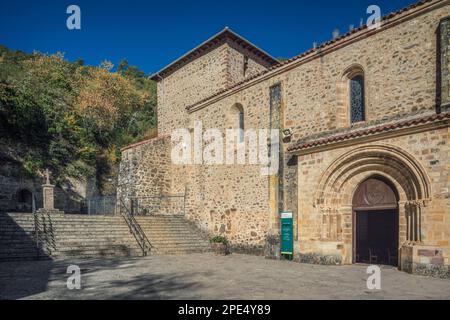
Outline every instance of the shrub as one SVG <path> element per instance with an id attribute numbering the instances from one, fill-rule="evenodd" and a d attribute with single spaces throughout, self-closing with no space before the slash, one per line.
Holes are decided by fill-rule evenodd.
<path id="1" fill-rule="evenodd" d="M 221 243 L 225 245 L 228 245 L 228 239 L 226 237 L 222 236 L 217 236 L 213 237 L 210 241 L 212 243 Z"/>

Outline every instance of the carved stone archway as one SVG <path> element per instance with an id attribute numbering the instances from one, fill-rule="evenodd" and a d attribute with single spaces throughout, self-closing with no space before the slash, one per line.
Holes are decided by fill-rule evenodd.
<path id="1" fill-rule="evenodd" d="M 321 240 L 328 241 L 338 241 L 343 243 L 343 262 L 349 264 L 353 262 L 353 213 L 352 208 L 354 195 L 359 185 L 371 177 L 376 176 L 388 181 L 398 193 L 399 221 L 399 244 L 421 242 L 421 224 L 423 209 L 429 200 L 431 192 L 429 179 L 421 165 L 414 157 L 398 147 L 386 145 L 369 145 L 353 149 L 336 159 L 325 171 L 320 180 L 313 199 L 313 206 L 317 208 L 319 213 L 322 217 Z"/>

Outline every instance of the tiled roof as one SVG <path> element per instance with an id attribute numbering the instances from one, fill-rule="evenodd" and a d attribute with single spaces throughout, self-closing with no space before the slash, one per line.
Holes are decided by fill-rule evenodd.
<path id="1" fill-rule="evenodd" d="M 150 76 L 150 78 L 158 82 L 160 78 L 168 75 L 180 68 L 184 65 L 195 59 L 214 48 L 223 43 L 228 39 L 230 39 L 243 48 L 249 51 L 267 63 L 268 66 L 273 66 L 279 64 L 279 61 L 274 58 L 263 50 L 233 31 L 227 27 L 181 57 L 156 73 Z"/>
<path id="2" fill-rule="evenodd" d="M 328 137 L 309 141 L 301 141 L 288 148 L 288 152 L 293 152 L 326 145 L 362 137 L 371 136 L 380 133 L 392 131 L 404 128 L 411 127 L 444 120 L 450 119 L 450 112 L 445 112 L 447 113 L 434 114 L 392 123 L 385 124 L 342 134 L 333 135 Z"/>
<path id="3" fill-rule="evenodd" d="M 333 40 L 323 43 L 317 47 L 309 50 L 292 58 L 279 63 L 266 70 L 265 70 L 227 88 L 223 89 L 208 97 L 199 101 L 192 105 L 186 107 L 187 112 L 194 109 L 198 106 L 206 102 L 227 92 L 266 74 L 272 71 L 279 69 L 296 61 L 306 58 L 315 54 L 321 54 L 326 49 L 332 48 L 334 46 L 339 44 L 345 40 L 349 40 L 353 37 L 364 31 L 368 31 L 367 25 L 363 25 L 362 27 L 356 28 L 341 36 Z M 427 4 L 431 5 L 446 1 L 448 0 L 422 0 L 395 12 L 389 14 L 383 17 L 382 21 L 386 22 L 391 20 L 396 17 L 414 9 L 421 7 Z"/>

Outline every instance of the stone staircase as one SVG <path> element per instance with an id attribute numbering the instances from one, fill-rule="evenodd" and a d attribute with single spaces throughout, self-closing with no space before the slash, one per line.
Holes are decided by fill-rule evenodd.
<path id="1" fill-rule="evenodd" d="M 34 218 L 32 214 L 26 213 L 8 214 L 0 213 L 0 261 L 29 260 L 34 260 L 39 257 L 44 258 L 46 257 L 45 253 L 37 248 L 34 233 Z"/>
<path id="2" fill-rule="evenodd" d="M 210 252 L 211 248 L 209 242 L 196 227 L 181 216 L 170 216 L 156 215 L 154 216 L 136 216 L 135 218 L 143 231 L 146 235 L 153 247 L 153 251 L 152 254 L 173 255 L 180 254 L 201 253 Z"/>
<path id="3" fill-rule="evenodd" d="M 142 256 L 142 251 L 122 216 L 96 216 L 52 214 L 39 214 L 39 220 L 41 233 L 40 238 L 41 242 L 40 249 L 37 248 L 34 231 L 34 215 L 27 213 L 0 213 L 0 261 L 78 258 L 125 256 Z M 153 247 L 149 254 L 182 254 L 206 252 L 210 251 L 209 243 L 196 228 L 182 217 L 176 216 L 145 216 L 135 217 Z"/>
<path id="4" fill-rule="evenodd" d="M 30 214 L 0 214 L 0 260 L 60 259 L 76 257 L 77 258 L 121 256 L 141 256 L 142 252 L 124 219 L 119 216 L 56 215 L 40 215 L 39 221 L 41 225 L 40 229 L 46 231 L 41 234 L 41 249 L 37 250 L 34 234 L 34 216 Z"/>

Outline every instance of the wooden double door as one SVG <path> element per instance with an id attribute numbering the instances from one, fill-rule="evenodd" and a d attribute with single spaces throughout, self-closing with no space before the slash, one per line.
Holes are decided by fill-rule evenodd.
<path id="1" fill-rule="evenodd" d="M 399 218 L 397 194 L 395 190 L 390 183 L 380 178 L 371 178 L 362 183 L 355 193 L 353 201 L 353 257 L 354 263 L 360 263 L 381 264 L 397 266 L 398 262 L 399 230 Z"/>

